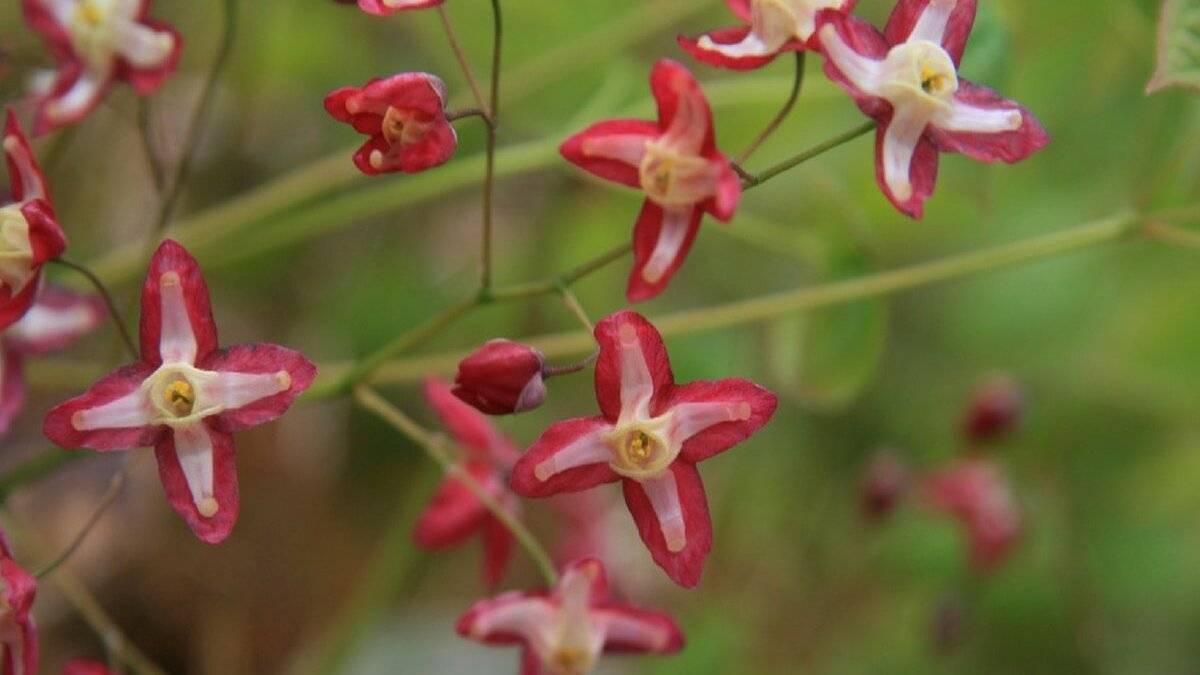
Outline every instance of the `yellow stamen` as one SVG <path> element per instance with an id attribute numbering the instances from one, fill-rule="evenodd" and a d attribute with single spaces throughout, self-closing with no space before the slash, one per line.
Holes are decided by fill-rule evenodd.
<path id="1" fill-rule="evenodd" d="M 165 388 L 162 395 L 167 406 L 177 417 L 184 417 L 192 413 L 195 401 L 195 391 L 191 384 L 183 379 L 175 379 Z"/>

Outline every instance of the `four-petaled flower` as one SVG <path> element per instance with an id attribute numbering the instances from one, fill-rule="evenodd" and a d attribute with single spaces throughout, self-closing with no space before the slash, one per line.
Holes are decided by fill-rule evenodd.
<path id="1" fill-rule="evenodd" d="M 680 35 L 678 43 L 696 59 L 714 66 L 739 70 L 755 69 L 772 62 L 779 54 L 789 51 L 801 51 L 809 48 L 808 42 L 815 29 L 817 13 L 823 9 L 834 9 L 844 12 L 851 12 L 857 0 L 725 0 L 730 8 L 747 26 L 714 30 L 693 40 Z"/>
<path id="2" fill-rule="evenodd" d="M 609 601 L 604 567 L 598 560 L 586 559 L 565 566 L 556 588 L 548 592 L 509 592 L 477 603 L 459 620 L 458 631 L 462 636 L 490 645 L 522 645 L 522 675 L 584 675 L 592 671 L 603 651 L 666 654 L 676 653 L 683 647 L 684 637 L 675 622 L 667 614 Z"/>
<path id="3" fill-rule="evenodd" d="M 22 319 L 0 333 L 0 437 L 5 435 L 23 407 L 25 399 L 23 365 L 26 358 L 42 355 L 65 348 L 100 325 L 108 314 L 103 302 L 95 296 L 82 296 L 51 286 L 45 286 L 39 293 L 36 301 Z"/>
<path id="4" fill-rule="evenodd" d="M 372 79 L 363 88 L 345 87 L 332 92 L 325 98 L 324 107 L 335 119 L 349 124 L 370 138 L 354 155 L 354 163 L 364 173 L 370 175 L 391 172 L 415 173 L 444 163 L 452 157 L 457 146 L 457 134 L 445 116 L 446 88 L 442 79 L 427 73 L 403 73 L 384 79 Z"/>
<path id="5" fill-rule="evenodd" d="M 741 198 L 741 184 L 729 161 L 717 150 L 710 107 L 698 83 L 687 69 L 675 62 L 665 59 L 656 64 L 650 78 L 660 120 L 656 123 L 642 120 L 611 120 L 598 123 L 568 139 L 560 148 L 565 159 L 600 177 L 642 190 L 647 197 L 634 232 L 635 265 L 629 280 L 627 296 L 632 303 L 659 295 L 683 262 L 695 238 L 702 216 L 706 211 L 725 223 L 731 219 Z"/>
<path id="6" fill-rule="evenodd" d="M 928 475 L 924 487 L 930 506 L 959 520 L 967 534 L 972 565 L 984 572 L 993 569 L 1007 558 L 1022 531 L 1021 515 L 1006 474 L 1002 468 L 994 462 L 983 459 L 971 459 L 958 462 Z"/>
<path id="7" fill-rule="evenodd" d="M 1020 161 L 1046 145 L 1050 139 L 1036 118 L 1022 106 L 958 76 L 958 65 L 975 18 L 976 0 L 899 0 L 883 33 L 855 17 L 828 10 L 819 13 L 816 40 L 826 57 L 825 72 L 852 95 L 863 112 L 877 121 L 876 163 L 877 181 L 890 201 L 902 212 L 917 219 L 923 215 L 923 206 L 934 190 L 940 152 L 958 152 L 983 162 Z"/>
<path id="8" fill-rule="evenodd" d="M 365 12 L 379 16 L 386 16 L 399 11 L 430 8 L 441 5 L 445 0 L 357 0 L 358 6 Z M 348 0 L 349 3 L 355 0 Z"/>
<path id="9" fill-rule="evenodd" d="M 601 349 L 595 372 L 595 388 L 602 416 L 565 420 L 550 426 L 516 464 L 511 481 L 514 491 L 526 497 L 543 497 L 622 480 L 626 503 L 655 562 L 678 584 L 691 588 L 699 583 L 704 562 L 712 546 L 712 527 L 704 489 L 696 464 L 745 440 L 769 420 L 778 404 L 774 394 L 749 381 L 736 379 L 675 384 L 666 349 L 658 332 L 645 318 L 631 311 L 623 311 L 600 321 L 594 332 Z"/>
<path id="10" fill-rule="evenodd" d="M 539 350 L 505 339 L 492 339 L 459 363 L 455 383 L 454 394 L 480 411 L 492 415 L 502 415 L 532 410 L 544 402 L 546 394 L 544 379 L 545 357 Z"/>
<path id="11" fill-rule="evenodd" d="M 38 675 L 38 645 L 35 625 L 31 612 L 36 592 L 36 580 L 14 561 L 6 535 L 0 531 L 0 656 L 3 666 L 3 675 Z"/>
<path id="12" fill-rule="evenodd" d="M 64 125 L 76 123 L 90 113 L 106 94 L 114 79 L 125 79 L 142 97 L 151 94 L 175 71 L 182 47 L 182 39 L 175 29 L 164 23 L 147 18 L 150 0 L 22 0 L 26 18 L 32 28 L 43 35 L 58 63 L 57 73 L 46 81 L 37 93 L 39 101 L 34 133 L 39 135 Z"/>
<path id="13" fill-rule="evenodd" d="M 436 550 L 455 547 L 477 533 L 482 537 L 484 552 L 484 581 L 489 587 L 497 584 L 502 577 L 512 552 L 513 538 L 506 526 L 497 519 L 461 478 L 452 473 L 441 485 L 415 526 L 414 538 L 419 545 Z M 506 511 L 515 516 L 519 510 L 519 503 L 506 485 L 506 476 L 520 454 L 514 444 L 491 425 L 481 413 L 457 398 L 446 384 L 437 380 L 428 380 L 425 384 L 426 398 L 456 442 L 467 454 L 456 465 L 456 472 L 470 477 Z"/>
<path id="14" fill-rule="evenodd" d="M 14 202 L 0 207 L 0 330 L 4 330 L 22 317 L 32 304 L 40 284 L 41 270 L 44 263 L 61 255 L 66 246 L 66 239 L 53 211 L 45 179 L 11 108 L 7 113 L 3 139 L 3 147 L 8 165 L 10 188 Z"/>
<path id="15" fill-rule="evenodd" d="M 139 360 L 99 380 L 85 393 L 54 408 L 45 419 L 44 432 L 49 439 L 65 448 L 87 448 L 104 451 L 154 446 L 161 479 L 170 503 L 202 541 L 217 543 L 229 535 L 237 519 L 239 504 L 232 433 L 278 418 L 313 381 L 317 369 L 298 352 L 271 344 L 251 344 L 219 349 L 208 290 L 197 263 L 183 247 L 168 239 L 154 253 L 142 291 Z"/>

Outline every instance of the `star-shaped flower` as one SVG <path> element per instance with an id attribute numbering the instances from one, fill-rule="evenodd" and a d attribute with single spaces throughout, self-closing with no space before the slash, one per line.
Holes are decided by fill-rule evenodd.
<path id="1" fill-rule="evenodd" d="M 239 502 L 232 433 L 267 422 L 281 416 L 316 376 L 316 368 L 298 352 L 271 344 L 248 344 L 219 349 L 208 290 L 197 263 L 181 245 L 167 239 L 154 254 L 142 291 L 139 360 L 99 380 L 85 393 L 54 408 L 45 419 L 44 434 L 62 447 L 109 451 L 154 446 L 161 479 L 169 501 L 201 540 L 216 544 L 229 535 L 237 519 Z"/>
<path id="2" fill-rule="evenodd" d="M 823 9 L 834 9 L 844 12 L 851 12 L 857 0 L 725 0 L 731 9 L 747 26 L 715 30 L 693 39 L 682 36 L 678 38 L 679 44 L 696 59 L 714 66 L 738 70 L 750 70 L 765 66 L 783 52 L 805 50 L 815 27 L 816 14 Z"/>
<path id="3" fill-rule="evenodd" d="M 675 62 L 662 59 L 651 72 L 651 87 L 658 106 L 658 122 L 635 120 L 608 120 L 594 125 L 567 140 L 560 148 L 564 158 L 599 177 L 642 190 L 647 197 L 634 231 L 635 264 L 629 280 L 627 296 L 631 302 L 649 299 L 662 292 L 689 252 L 705 211 L 726 223 L 733 217 L 741 196 L 741 184 L 729 161 L 717 150 L 710 107 L 698 83 L 687 69 Z"/>
<path id="4" fill-rule="evenodd" d="M 441 5 L 445 0 L 357 0 L 358 6 L 365 12 L 379 16 L 386 16 L 400 11 L 430 8 Z M 340 0 L 351 4 L 355 0 Z"/>
<path id="5" fill-rule="evenodd" d="M 11 549 L 5 535 L 0 531 L 0 649 L 2 653 L 3 675 L 37 675 L 39 658 L 37 635 L 33 617 L 31 613 L 37 586 L 35 578 L 26 572 L 12 557 Z"/>
<path id="6" fill-rule="evenodd" d="M 968 539 L 972 565 L 983 571 L 992 570 L 1005 561 L 1022 533 L 1022 517 L 1007 475 L 1001 466 L 992 461 L 983 459 L 972 459 L 957 462 L 928 475 L 924 482 L 925 493 L 931 507 L 960 521 Z"/>
<path id="7" fill-rule="evenodd" d="M 586 559 L 566 566 L 556 587 L 548 592 L 510 592 L 476 603 L 458 622 L 458 632 L 465 637 L 491 645 L 520 645 L 522 649 L 521 675 L 584 675 L 592 671 L 603 651 L 672 654 L 683 648 L 684 638 L 676 623 L 665 614 L 609 601 L 604 567 L 598 560 Z"/>
<path id="8" fill-rule="evenodd" d="M 325 99 L 325 108 L 334 119 L 350 124 L 358 131 L 371 137 L 354 155 L 354 162 L 363 173 L 369 175 L 392 172 L 415 173 L 444 163 L 452 157 L 457 147 L 457 134 L 445 115 L 446 87 L 442 79 L 427 73 L 403 73 L 384 79 L 372 79 L 363 88 L 345 87 L 331 92 Z"/>
<path id="9" fill-rule="evenodd" d="M 958 152 L 984 162 L 1018 162 L 1045 146 L 1050 139 L 1036 118 L 1020 105 L 959 77 L 957 68 L 975 19 L 976 0 L 899 0 L 883 33 L 855 17 L 827 10 L 818 14 L 818 30 L 813 39 L 826 55 L 825 72 L 852 95 L 863 112 L 877 121 L 876 163 L 877 181 L 890 201 L 902 212 L 917 219 L 923 215 L 923 206 L 934 190 L 940 152 Z"/>
<path id="10" fill-rule="evenodd" d="M 151 94 L 175 71 L 182 47 L 182 39 L 172 26 L 147 18 L 150 0 L 22 0 L 26 20 L 33 29 L 42 34 L 58 64 L 57 73 L 45 83 L 44 90 L 37 92 L 39 100 L 34 133 L 40 135 L 61 126 L 76 123 L 89 114 L 106 94 L 114 79 L 126 80 L 141 97 Z"/>
<path id="11" fill-rule="evenodd" d="M 526 497 L 545 497 L 621 480 L 626 503 L 655 562 L 678 584 L 689 587 L 697 586 L 712 543 L 712 526 L 704 489 L 696 464 L 726 450 L 752 435 L 770 419 L 778 403 L 774 394 L 747 380 L 733 379 L 676 384 L 660 334 L 646 319 L 630 310 L 611 315 L 596 326 L 595 336 L 601 348 L 594 379 L 601 416 L 573 419 L 551 425 L 515 465 L 511 483 L 515 492 Z"/>
<path id="12" fill-rule="evenodd" d="M 7 113 L 3 144 L 8 167 L 11 194 L 15 202 L 0 207 L 0 332 L 19 320 L 32 304 L 40 282 L 42 265 L 62 254 L 66 246 L 66 239 L 53 211 L 45 179 L 11 108 Z"/>

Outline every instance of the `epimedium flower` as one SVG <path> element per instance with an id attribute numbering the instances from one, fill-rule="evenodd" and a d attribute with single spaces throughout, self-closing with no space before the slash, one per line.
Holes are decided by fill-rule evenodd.
<path id="1" fill-rule="evenodd" d="M 357 0 L 358 6 L 365 12 L 379 16 L 386 16 L 400 11 L 432 8 L 440 5 L 446 0 Z M 352 4 L 356 0 L 336 0 L 345 4 Z"/>
<path id="2" fill-rule="evenodd" d="M 31 613 L 37 586 L 36 579 L 22 568 L 14 559 L 6 536 L 0 531 L 0 651 L 2 655 L 3 675 L 37 675 L 39 655 L 36 627 Z"/>
<path id="3" fill-rule="evenodd" d="M 66 238 L 52 207 L 46 181 L 26 138 L 11 109 L 7 111 L 3 141 L 13 202 L 0 207 L 0 332 L 22 317 L 32 304 L 40 283 L 42 266 L 48 261 L 57 258 L 66 248 Z"/>
<path id="4" fill-rule="evenodd" d="M 371 175 L 392 172 L 416 173 L 442 164 L 451 158 L 457 148 L 457 134 L 444 113 L 447 96 L 445 83 L 435 75 L 417 72 L 373 79 L 362 87 L 344 87 L 331 92 L 324 100 L 325 108 L 333 118 L 349 124 L 370 138 L 354 155 L 354 163 L 364 174 Z"/>
<path id="5" fill-rule="evenodd" d="M 539 350 L 505 339 L 492 339 L 459 363 L 455 381 L 454 394 L 481 412 L 492 415 L 501 415 L 529 411 L 539 406 L 545 401 L 546 391 L 544 380 L 545 357 Z"/>
<path id="6" fill-rule="evenodd" d="M 851 94 L 862 111 L 877 121 L 876 162 L 877 180 L 885 195 L 902 212 L 917 219 L 923 215 L 924 202 L 933 194 L 941 152 L 959 152 L 979 161 L 1016 163 L 1044 147 L 1050 139 L 1036 118 L 1021 105 L 959 77 L 958 66 L 976 15 L 976 0 L 899 0 L 883 33 L 865 22 L 839 12 L 824 11 L 819 14 L 816 40 L 824 53 L 826 74 Z"/>
<path id="7" fill-rule="evenodd" d="M 175 71 L 182 48 L 182 38 L 174 28 L 164 23 L 148 18 L 150 0 L 22 0 L 26 20 L 32 28 L 43 36 L 58 64 L 56 74 L 46 80 L 44 90 L 37 92 L 39 100 L 34 132 L 39 135 L 65 125 L 76 123 L 90 113 L 107 93 L 114 80 L 126 80 L 140 96 L 150 95 Z"/>
<path id="8" fill-rule="evenodd" d="M 592 672 L 602 652 L 671 654 L 683 649 L 684 637 L 676 623 L 666 614 L 610 601 L 604 567 L 598 560 L 585 559 L 566 565 L 554 590 L 538 592 L 509 592 L 478 602 L 460 618 L 457 628 L 460 635 L 490 645 L 520 645 L 522 649 L 521 675 L 585 675 Z"/>
<path id="9" fill-rule="evenodd" d="M 662 337 L 649 321 L 628 309 L 606 318 L 596 326 L 595 337 L 601 348 L 595 371 L 595 390 L 602 415 L 559 422 L 549 427 L 515 465 L 511 481 L 515 493 L 531 498 L 583 490 L 618 480 L 622 482 L 625 500 L 644 542 L 656 563 L 678 584 L 690 588 L 698 585 L 705 560 L 712 546 L 712 526 L 705 493 L 696 464 L 726 450 L 752 435 L 772 417 L 778 401 L 772 393 L 747 380 L 731 379 L 676 385 Z"/>
<path id="10" fill-rule="evenodd" d="M 926 476 L 924 482 L 925 495 L 931 508 L 954 518 L 960 522 L 967 536 L 972 564 L 979 570 L 990 571 L 1006 560 L 1022 531 L 1022 517 L 1006 473 L 1002 467 L 990 460 L 977 458 L 955 462 Z"/>
<path id="11" fill-rule="evenodd" d="M 154 446 L 161 480 L 171 505 L 201 540 L 216 544 L 227 537 L 237 520 L 239 503 L 232 433 L 265 423 L 282 415 L 315 378 L 316 368 L 301 353 L 272 344 L 248 344 L 219 349 L 208 290 L 197 262 L 180 244 L 166 239 L 154 254 L 141 292 L 140 359 L 98 380 L 87 392 L 54 408 L 45 418 L 44 433 L 52 441 L 65 448 L 88 448 L 102 452 Z"/>
<path id="12" fill-rule="evenodd" d="M 483 503 L 460 477 L 452 473 L 441 485 L 418 520 L 413 535 L 416 542 L 423 547 L 435 550 L 454 548 L 478 533 L 482 538 L 484 553 L 484 582 L 491 587 L 500 581 L 510 559 L 514 540 L 508 529 Z M 460 448 L 466 453 L 455 466 L 459 475 L 468 475 L 513 516 L 519 511 L 518 501 L 507 487 L 506 476 L 520 454 L 514 444 L 491 425 L 481 413 L 457 398 L 445 383 L 432 379 L 425 382 L 425 397 Z"/>
<path id="13" fill-rule="evenodd" d="M 560 148 L 562 155 L 570 162 L 602 178 L 641 190 L 647 196 L 633 234 L 635 263 L 628 283 L 627 296 L 631 303 L 652 298 L 663 291 L 690 251 L 705 211 L 724 223 L 733 217 L 741 196 L 741 184 L 729 161 L 717 150 L 710 107 L 698 83 L 687 69 L 674 61 L 662 60 L 655 65 L 649 78 L 658 109 L 658 123 L 640 120 L 608 120 L 596 124 L 568 139 Z"/>
<path id="14" fill-rule="evenodd" d="M 23 366 L 26 359 L 63 349 L 99 326 L 108 314 L 102 301 L 98 297 L 80 295 L 52 286 L 45 286 L 39 293 L 36 301 L 22 319 L 0 333 L 0 438 L 8 432 L 12 423 L 23 408 L 25 397 Z"/>
<path id="15" fill-rule="evenodd" d="M 711 31 L 695 39 L 679 36 L 678 43 L 696 59 L 713 66 L 739 70 L 756 69 L 769 63 L 782 53 L 790 51 L 802 51 L 809 48 L 808 41 L 816 28 L 816 14 L 823 9 L 833 9 L 847 13 L 853 10 L 857 0 L 726 0 L 727 6 L 747 25 Z"/>

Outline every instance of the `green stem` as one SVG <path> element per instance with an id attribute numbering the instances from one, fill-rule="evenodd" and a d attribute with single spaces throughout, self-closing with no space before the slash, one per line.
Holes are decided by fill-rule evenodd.
<path id="1" fill-rule="evenodd" d="M 795 53 L 795 72 L 792 89 L 788 98 L 782 108 L 775 117 L 740 155 L 735 159 L 735 164 L 740 165 L 745 163 L 748 158 L 778 129 L 793 109 L 801 92 L 805 71 L 805 51 L 800 51 Z"/>
<path id="2" fill-rule="evenodd" d="M 868 133 L 876 128 L 876 122 L 870 121 L 794 156 L 756 174 L 747 175 L 743 179 L 743 185 L 746 190 L 762 184 L 774 177 L 791 169 L 826 152 Z"/>
<path id="3" fill-rule="evenodd" d="M 161 195 L 164 189 L 165 179 L 165 171 L 155 138 L 152 112 L 149 98 L 138 98 L 137 123 L 141 144 L 149 173 L 156 193 Z"/>
<path id="4" fill-rule="evenodd" d="M 632 243 L 623 243 L 563 274 L 545 279 L 494 289 L 487 296 L 494 301 L 509 301 L 532 298 L 549 294 L 561 287 L 568 286 L 622 258 L 632 251 Z"/>
<path id="5" fill-rule="evenodd" d="M 493 24 L 494 29 L 490 93 L 490 99 L 488 108 L 485 159 L 485 174 L 482 193 L 481 275 L 480 290 L 485 293 L 492 287 L 493 226 L 496 146 L 499 121 L 499 105 L 503 24 L 500 0 L 492 0 Z"/>
<path id="6" fill-rule="evenodd" d="M 134 453 L 130 455 L 112 477 L 109 486 L 89 518 L 77 534 L 58 556 L 35 571 L 34 576 L 39 580 L 52 573 L 69 559 L 82 544 L 108 508 L 116 499 L 125 483 L 129 466 L 143 455 Z"/>
<path id="7" fill-rule="evenodd" d="M 447 37 L 448 43 L 458 62 L 477 106 L 486 113 L 487 107 L 475 74 L 463 49 L 462 48 L 444 5 L 438 5 L 437 11 Z"/>
<path id="8" fill-rule="evenodd" d="M 1200 232 L 1193 231 L 1158 221 L 1148 221 L 1143 228 L 1143 232 L 1150 238 L 1184 248 L 1200 251 Z"/>

